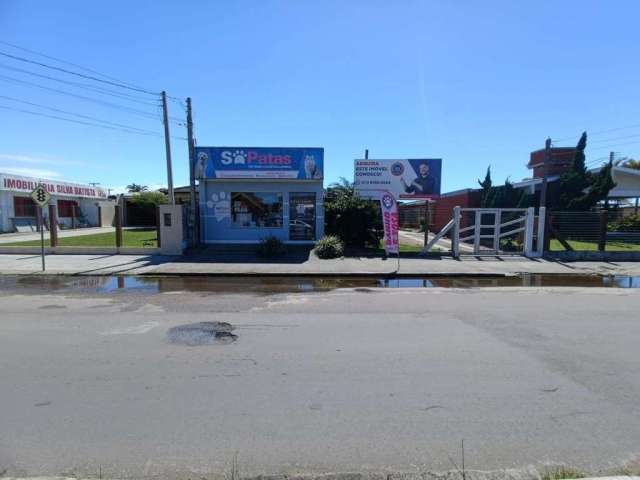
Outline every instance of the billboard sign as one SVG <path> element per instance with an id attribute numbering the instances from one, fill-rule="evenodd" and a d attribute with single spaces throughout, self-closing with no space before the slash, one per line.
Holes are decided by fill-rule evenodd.
<path id="1" fill-rule="evenodd" d="M 194 171 L 196 179 L 286 179 L 309 180 L 323 180 L 324 148 L 288 148 L 256 147 L 195 147 Z"/>
<path id="2" fill-rule="evenodd" d="M 366 196 L 377 197 L 376 191 L 388 191 L 397 199 L 436 198 L 440 195 L 442 159 L 415 159 L 381 160 L 362 159 L 355 160 L 354 179 L 354 184 L 357 191 Z"/>

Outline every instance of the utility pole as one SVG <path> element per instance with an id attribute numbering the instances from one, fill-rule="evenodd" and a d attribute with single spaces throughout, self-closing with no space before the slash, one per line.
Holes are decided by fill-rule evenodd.
<path id="1" fill-rule="evenodd" d="M 612 168 L 615 156 L 615 152 L 611 151 L 610 150 L 609 157 L 609 166 L 611 167 L 610 174 L 611 176 L 612 174 Z M 604 205 L 604 209 L 608 211 L 609 209 L 609 201 L 608 194 L 605 200 Z"/>
<path id="2" fill-rule="evenodd" d="M 173 185 L 172 166 L 171 155 L 170 136 L 168 116 L 168 110 L 166 92 L 161 91 L 163 113 L 164 133 L 165 140 L 166 160 L 167 166 L 168 190 L 169 203 L 174 206 L 175 201 Z"/>
<path id="3" fill-rule="evenodd" d="M 548 172 L 548 165 L 552 156 L 550 151 L 551 147 L 551 138 L 547 138 L 545 142 L 545 148 L 543 170 L 543 177 L 540 198 L 539 207 L 547 207 L 547 198 L 548 178 L 547 180 Z"/>
<path id="4" fill-rule="evenodd" d="M 191 204 L 189 219 L 191 230 L 192 247 L 199 243 L 199 216 L 197 210 L 195 178 L 194 152 L 195 144 L 193 136 L 192 105 L 190 96 L 186 99 L 187 115 L 188 154 L 189 160 L 190 186 Z"/>

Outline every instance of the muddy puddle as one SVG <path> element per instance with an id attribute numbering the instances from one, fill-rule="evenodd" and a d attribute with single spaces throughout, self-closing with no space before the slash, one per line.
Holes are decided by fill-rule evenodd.
<path id="1" fill-rule="evenodd" d="M 507 277 L 398 277 L 394 278 L 372 277 L 180 277 L 176 276 L 160 277 L 128 276 L 4 276 L 0 277 L 0 290 L 9 292 L 36 293 L 50 292 L 109 293 L 118 292 L 143 293 L 194 292 L 223 293 L 258 293 L 265 294 L 299 292 L 326 291 L 341 288 L 352 288 L 364 293 L 371 291 L 375 288 L 472 288 L 495 287 L 596 287 L 619 288 L 640 288 L 640 276 L 555 275 L 527 274 Z"/>

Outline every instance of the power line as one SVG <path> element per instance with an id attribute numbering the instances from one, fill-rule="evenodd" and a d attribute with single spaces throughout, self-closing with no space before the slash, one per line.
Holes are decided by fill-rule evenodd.
<path id="1" fill-rule="evenodd" d="M 123 128 L 120 128 L 101 124 L 70 119 L 53 115 L 16 108 L 3 105 L 0 105 L 0 109 L 10 110 L 12 111 L 50 118 L 74 123 L 91 126 L 114 130 L 121 131 L 128 133 L 132 133 L 141 135 L 162 137 L 162 134 L 150 133 L 146 133 Z"/>
<path id="2" fill-rule="evenodd" d="M 592 148 L 591 150 L 608 149 L 609 149 L 620 146 L 627 145 L 636 144 L 640 143 L 640 140 L 638 141 L 627 142 L 615 144 Z"/>
<path id="3" fill-rule="evenodd" d="M 163 138 L 163 134 L 149 131 L 138 131 L 137 127 L 118 128 L 118 127 L 107 125 L 66 118 L 55 115 L 51 115 L 40 112 L 34 112 L 34 111 L 17 108 L 4 105 L 0 105 L 0 109 L 12 111 L 43 117 L 64 121 L 83 125 L 96 127 L 134 134 Z M 187 140 L 186 137 L 173 136 L 171 137 L 180 140 Z"/>
<path id="4" fill-rule="evenodd" d="M 137 89 L 146 90 L 142 87 L 132 83 L 123 81 L 119 79 L 104 74 L 92 69 L 85 67 L 81 65 L 64 60 L 45 54 L 16 45 L 6 41 L 0 40 L 0 44 L 3 44 L 19 50 L 46 58 L 61 63 L 72 66 L 79 69 L 83 70 L 130 87 L 139 88 Z"/>
<path id="5" fill-rule="evenodd" d="M 161 135 L 160 132 L 155 132 L 148 130 L 123 124 L 117 123 L 86 115 L 68 111 L 40 104 L 3 95 L 0 95 L 0 98 L 33 106 L 64 114 L 70 115 L 114 126 L 116 126 L 132 130 L 136 130 L 141 132 L 145 132 L 150 134 Z"/>
<path id="6" fill-rule="evenodd" d="M 6 69 L 38 77 L 82 88 L 99 93 L 111 95 L 120 98 L 141 104 L 151 106 L 158 106 L 158 105 L 145 100 L 138 99 L 138 98 L 123 92 L 117 92 L 97 86 L 80 83 L 49 76 L 14 67 L 2 64 L 0 64 L 0 68 Z"/>
<path id="7" fill-rule="evenodd" d="M 16 60 L 40 66 L 54 70 L 88 79 L 118 87 L 149 94 L 157 97 L 159 93 L 140 88 L 129 86 L 123 83 L 108 80 L 104 80 L 94 76 L 83 74 L 62 68 L 50 65 L 40 62 L 4 52 L 0 51 L 0 55 Z"/>
<path id="8" fill-rule="evenodd" d="M 602 130 L 594 132 L 587 132 L 589 137 L 621 130 L 640 127 L 640 124 L 635 124 L 633 125 L 623 126 L 610 129 Z M 557 142 L 562 141 L 579 138 L 579 136 L 571 136 L 558 139 L 552 139 Z"/>
<path id="9" fill-rule="evenodd" d="M 16 83 L 20 85 L 27 85 L 39 88 L 61 94 L 77 98 L 113 108 L 154 119 L 159 119 L 159 115 L 130 107 L 116 104 L 99 99 L 92 98 L 66 91 L 52 88 L 23 80 L 0 75 L 0 80 L 7 81 L 10 83 Z"/>
<path id="10" fill-rule="evenodd" d="M 96 75 L 109 79 L 109 81 L 98 78 L 90 75 L 86 75 L 62 68 L 4 52 L 0 52 L 0 55 L 16 60 L 29 63 L 48 68 L 95 81 L 159 97 L 161 93 L 151 91 L 145 88 L 104 74 L 80 65 L 16 45 L 6 41 L 0 40 L 0 43 L 22 51 L 37 55 L 90 72 Z M 167 95 L 168 98 L 180 104 L 185 108 L 182 98 Z M 182 119 L 170 116 L 168 118 L 182 126 L 187 126 Z M 24 73 L 28 73 L 57 81 L 65 82 L 63 80 L 45 76 L 22 70 Z M 117 97 L 118 93 L 104 89 L 104 92 L 100 91 L 99 93 L 109 93 Z M 76 84 L 76 86 L 80 86 L 91 89 L 92 86 L 84 84 Z M 126 94 L 120 91 L 120 95 L 126 95 Z M 92 89 L 100 89 L 97 86 Z M 71 81 L 67 83 L 73 84 Z M 148 104 L 154 106 L 156 104 Z"/>
<path id="11" fill-rule="evenodd" d="M 591 143 L 598 143 L 607 142 L 631 138 L 635 138 L 640 137 L 640 134 L 632 134 L 634 135 L 629 135 L 625 136 L 602 139 L 589 142 Z"/>

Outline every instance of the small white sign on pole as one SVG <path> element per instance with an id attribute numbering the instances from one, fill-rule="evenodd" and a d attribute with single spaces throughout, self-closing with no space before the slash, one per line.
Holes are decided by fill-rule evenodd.
<path id="1" fill-rule="evenodd" d="M 42 267 L 42 271 L 45 271 L 45 264 L 44 241 L 44 207 L 50 202 L 51 196 L 43 184 L 38 184 L 35 189 L 31 193 L 31 197 L 38 206 L 40 210 L 39 219 L 40 225 L 39 225 L 41 237 L 41 251 Z"/>
<path id="2" fill-rule="evenodd" d="M 38 184 L 38 185 L 31 193 L 31 197 L 38 206 L 42 208 L 50 202 L 51 196 L 47 190 L 42 184 Z"/>

